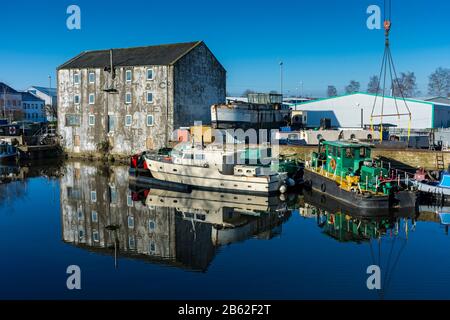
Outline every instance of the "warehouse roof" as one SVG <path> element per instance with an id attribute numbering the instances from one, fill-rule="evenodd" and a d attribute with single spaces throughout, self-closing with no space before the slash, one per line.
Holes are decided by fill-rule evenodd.
<path id="1" fill-rule="evenodd" d="M 346 94 L 332 97 L 322 98 L 315 100 L 307 101 L 300 104 L 297 106 L 301 106 L 312 103 L 316 103 L 322 101 L 340 98 L 347 97 L 347 96 L 360 95 L 376 96 L 376 94 L 369 93 L 365 92 L 353 92 L 355 93 Z M 437 104 L 442 105 L 446 105 L 442 103 L 437 103 L 432 101 L 428 101 L 417 99 L 409 98 L 405 98 L 405 101 L 409 102 L 424 103 L 422 104 L 433 105 Z M 402 100 L 404 98 L 396 96 L 398 97 L 389 96 L 385 95 L 384 97 L 390 99 Z M 378 95 L 378 97 L 382 98 L 382 95 Z"/>
<path id="2" fill-rule="evenodd" d="M 32 88 L 43 93 L 48 96 L 51 96 L 56 97 L 57 95 L 57 93 L 56 88 L 52 88 L 36 86 L 32 86 L 28 91 L 31 91 L 31 88 Z"/>
<path id="3" fill-rule="evenodd" d="M 22 101 L 38 101 L 43 102 L 45 101 L 36 96 L 31 93 L 27 92 L 21 92 L 22 97 Z"/>
<path id="4" fill-rule="evenodd" d="M 150 46 L 127 48 L 113 49 L 113 62 L 115 66 L 159 65 L 169 65 L 173 64 L 196 47 L 204 42 L 200 41 L 197 41 L 195 42 L 181 43 Z M 57 68 L 59 69 L 82 68 L 102 68 L 110 64 L 110 49 L 105 50 L 89 51 L 83 52 L 77 56 Z"/>

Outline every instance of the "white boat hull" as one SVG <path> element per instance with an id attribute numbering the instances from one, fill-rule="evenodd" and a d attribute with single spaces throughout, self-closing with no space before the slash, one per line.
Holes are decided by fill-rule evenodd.
<path id="1" fill-rule="evenodd" d="M 222 174 L 217 168 L 204 167 L 198 166 L 189 166 L 162 161 L 155 160 L 148 158 L 145 160 L 152 175 L 155 179 L 192 186 L 199 188 L 215 190 L 221 190 L 240 193 L 263 194 L 278 193 L 280 188 L 285 182 L 285 178 L 283 174 L 276 174 L 260 176 L 248 176 L 226 175 Z"/>

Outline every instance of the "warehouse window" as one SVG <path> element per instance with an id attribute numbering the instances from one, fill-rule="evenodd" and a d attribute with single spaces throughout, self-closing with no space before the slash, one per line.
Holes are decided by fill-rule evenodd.
<path id="1" fill-rule="evenodd" d="M 89 104 L 91 105 L 95 104 L 95 94 L 89 94 Z"/>
<path id="2" fill-rule="evenodd" d="M 75 73 L 73 77 L 73 80 L 74 84 L 78 85 L 80 82 L 80 75 L 77 73 Z"/>
<path id="3" fill-rule="evenodd" d="M 126 77 L 126 82 L 131 82 L 132 80 L 132 71 L 130 70 L 126 70 L 125 79 Z"/>
<path id="4" fill-rule="evenodd" d="M 134 228 L 134 218 L 133 216 L 129 216 L 128 219 L 128 228 Z"/>
<path id="5" fill-rule="evenodd" d="M 116 124 L 115 119 L 115 117 L 110 115 L 108 115 L 108 132 L 114 132 Z"/>
<path id="6" fill-rule="evenodd" d="M 153 126 L 154 124 L 154 122 L 153 115 L 147 115 L 147 126 Z"/>
<path id="7" fill-rule="evenodd" d="M 129 127 L 130 126 L 132 125 L 132 116 L 130 115 L 126 115 L 125 118 L 125 126 Z"/>
<path id="8" fill-rule="evenodd" d="M 147 103 L 153 103 L 153 93 L 151 92 L 147 92 Z"/>
<path id="9" fill-rule="evenodd" d="M 75 95 L 74 98 L 74 103 L 76 104 L 80 104 L 80 96 L 79 95 Z"/>
<path id="10" fill-rule="evenodd" d="M 153 68 L 148 68 L 147 71 L 147 80 L 152 80 L 154 79 L 154 75 Z"/>
<path id="11" fill-rule="evenodd" d="M 91 215 L 92 221 L 92 222 L 96 222 L 94 223 L 98 222 L 98 213 L 96 211 L 92 211 Z"/>
<path id="12" fill-rule="evenodd" d="M 99 232 L 95 230 L 93 232 L 93 238 L 94 242 L 99 242 Z"/>
<path id="13" fill-rule="evenodd" d="M 132 97 L 131 92 L 127 92 L 125 95 L 125 103 L 127 104 L 131 104 L 132 100 Z"/>
<path id="14" fill-rule="evenodd" d="M 91 191 L 90 195 L 91 201 L 92 202 L 96 202 L 97 200 L 97 195 L 96 191 Z"/>
<path id="15" fill-rule="evenodd" d="M 90 72 L 89 75 L 89 82 L 90 84 L 94 84 L 95 82 L 95 74 L 94 72 Z"/>
<path id="16" fill-rule="evenodd" d="M 78 115 L 68 114 L 66 116 L 66 126 L 80 126 L 81 124 L 81 116 Z"/>
<path id="17" fill-rule="evenodd" d="M 94 126 L 95 124 L 95 115 L 89 115 L 89 121 L 88 121 L 90 126 Z"/>

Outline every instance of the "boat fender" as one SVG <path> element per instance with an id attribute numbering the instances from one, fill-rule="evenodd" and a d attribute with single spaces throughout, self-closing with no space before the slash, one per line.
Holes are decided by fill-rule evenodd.
<path id="1" fill-rule="evenodd" d="M 305 180 L 303 184 L 304 184 L 304 187 L 308 189 L 312 187 L 312 181 L 310 180 Z"/>
<path id="2" fill-rule="evenodd" d="M 322 192 L 326 192 L 326 187 L 325 183 L 322 183 L 321 186 L 321 190 Z"/>
<path id="3" fill-rule="evenodd" d="M 284 184 L 282 184 L 279 188 L 280 193 L 284 194 L 284 192 L 285 194 L 287 190 L 287 186 Z"/>
<path id="4" fill-rule="evenodd" d="M 205 168 L 209 168 L 209 166 L 206 162 L 205 164 L 203 164 L 204 169 Z"/>
<path id="5" fill-rule="evenodd" d="M 294 187 L 296 184 L 295 180 L 291 179 L 292 178 L 287 178 L 286 181 L 285 181 L 288 187 Z"/>

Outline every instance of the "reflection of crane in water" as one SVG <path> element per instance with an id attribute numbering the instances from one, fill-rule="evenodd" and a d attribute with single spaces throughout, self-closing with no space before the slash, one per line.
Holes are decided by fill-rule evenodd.
<path id="1" fill-rule="evenodd" d="M 391 280 L 399 261 L 401 255 L 406 247 L 409 231 L 409 222 L 408 218 L 398 218 L 391 228 L 384 235 L 379 231 L 377 239 L 370 239 L 369 241 L 372 263 L 380 267 L 382 276 L 381 283 L 381 289 L 378 291 L 380 299 L 384 299 L 385 294 L 390 286 Z M 387 260 L 384 266 L 382 264 L 382 237 L 387 235 L 389 232 L 389 238 L 391 243 Z M 378 246 L 378 257 L 376 258 L 374 249 L 373 242 L 376 242 Z M 411 230 L 414 231 L 416 227 L 416 221 L 414 217 L 411 220 L 412 225 Z M 404 228 L 404 233 L 402 236 L 400 228 L 402 221 Z M 398 249 L 395 257 L 394 254 L 397 242 L 399 242 Z"/>
<path id="2" fill-rule="evenodd" d="M 381 282 L 381 288 L 378 292 L 380 299 L 384 298 L 385 294 L 389 287 L 394 273 L 400 258 L 406 246 L 410 230 L 414 231 L 416 227 L 416 216 L 410 216 L 411 220 L 411 229 L 409 217 L 396 217 L 390 213 L 386 212 L 386 215 L 371 218 L 351 216 L 342 212 L 335 213 L 331 213 L 323 209 L 315 208 L 315 212 L 318 226 L 323 229 L 325 233 L 340 242 L 353 242 L 360 243 L 369 242 L 372 264 L 380 267 L 382 277 Z M 390 248 L 388 248 L 388 254 L 387 259 L 384 265 L 382 259 L 382 244 L 385 239 L 390 239 Z M 400 229 L 403 223 L 403 231 Z M 376 245 L 372 244 L 376 241 Z"/>

